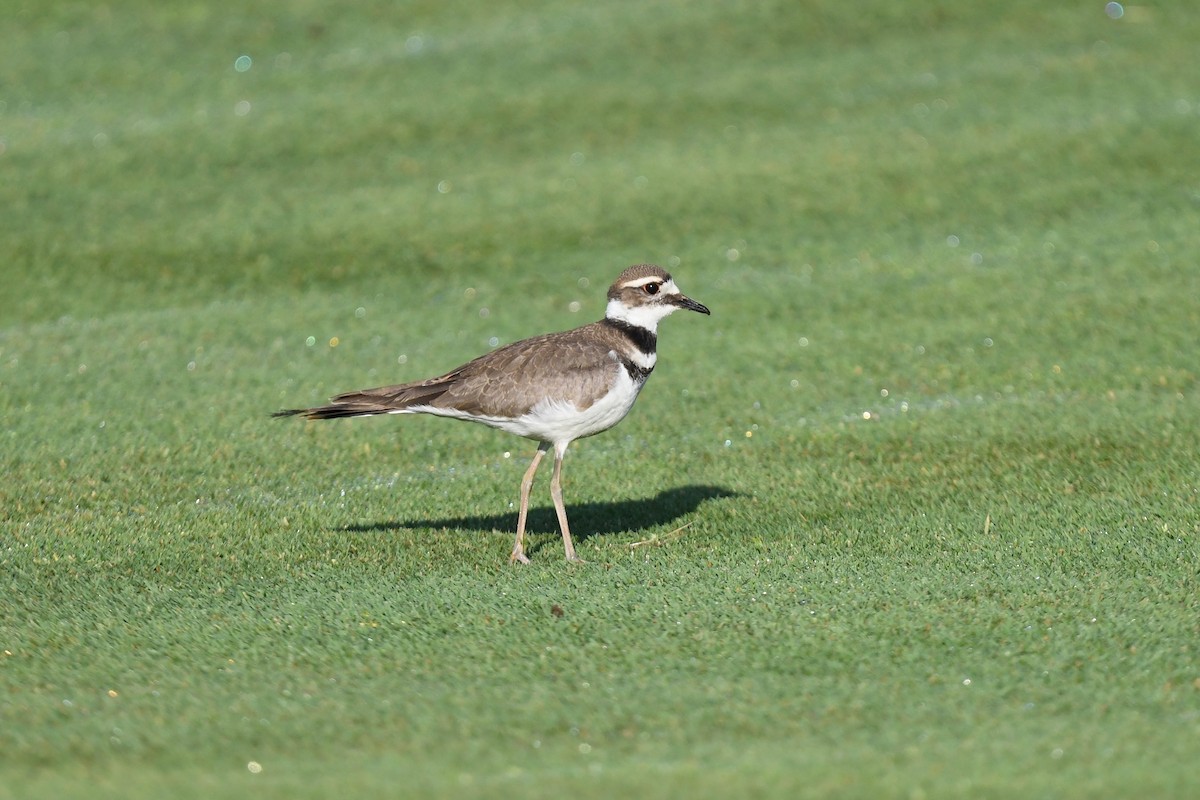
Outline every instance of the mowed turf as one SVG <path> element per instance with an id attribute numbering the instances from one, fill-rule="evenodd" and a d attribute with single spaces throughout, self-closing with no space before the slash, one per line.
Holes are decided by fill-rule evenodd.
<path id="1" fill-rule="evenodd" d="M 204 3 L 28 4 L 6 9 L 0 78 L 0 797 L 434 796 L 459 797 L 1180 797 L 1195 793 L 1200 720 L 1200 411 L 1195 340 L 1200 323 L 1200 97 L 1194 75 L 1200 19 L 1179 5 L 872 3 L 270 3 L 234 10 Z M 530 567 L 508 566 L 519 480 L 535 445 L 482 427 L 418 417 L 307 424 L 268 416 L 344 390 L 433 376 L 501 343 L 598 319 L 611 278 L 635 261 L 662 262 L 713 317 L 675 315 L 660 327 L 660 363 L 631 416 L 612 432 L 573 444 L 563 474 L 583 566 L 565 564 L 543 474 L 535 489 Z"/>

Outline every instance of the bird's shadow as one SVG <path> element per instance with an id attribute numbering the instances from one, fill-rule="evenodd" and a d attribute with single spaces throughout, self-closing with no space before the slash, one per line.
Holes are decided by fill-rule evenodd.
<path id="1" fill-rule="evenodd" d="M 721 487 L 702 485 L 690 485 L 662 491 L 650 498 L 568 504 L 567 511 L 573 538 L 579 542 L 594 536 L 652 527 L 670 523 L 694 511 L 706 500 L 737 497 L 739 493 Z M 342 530 L 361 533 L 421 528 L 474 530 L 482 532 L 515 531 L 516 511 L 501 514 L 432 518 L 425 518 L 347 525 Z M 527 521 L 527 533 L 558 532 L 558 521 L 552 506 L 530 508 Z"/>

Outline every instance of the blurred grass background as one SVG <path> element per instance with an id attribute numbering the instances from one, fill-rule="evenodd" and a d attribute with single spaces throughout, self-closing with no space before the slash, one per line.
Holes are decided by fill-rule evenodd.
<path id="1" fill-rule="evenodd" d="M 1182 5 L 871 3 L 829 3 L 265 3 L 239 10 L 205 2 L 7 4 L 0 62 L 0 464 L 1 797 L 402 794 L 430 796 L 777 796 L 979 797 L 1186 795 L 1200 723 L 1197 370 L 1200 92 L 1192 75 L 1200 21 Z M 564 565 L 544 483 L 537 486 L 532 568 L 507 568 L 518 482 L 533 445 L 483 428 L 421 418 L 289 426 L 265 415 L 349 389 L 434 375 L 500 343 L 597 319 L 611 278 L 635 261 L 662 262 L 714 315 L 664 323 L 660 366 L 634 412 L 617 430 L 573 446 L 564 479 L 585 568 Z"/>

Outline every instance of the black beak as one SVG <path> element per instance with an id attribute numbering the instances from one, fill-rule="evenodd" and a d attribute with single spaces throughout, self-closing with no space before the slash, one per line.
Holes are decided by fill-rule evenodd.
<path id="1" fill-rule="evenodd" d="M 698 312 L 707 315 L 711 314 L 710 310 L 704 305 L 681 294 L 673 297 L 673 302 L 681 308 Z"/>

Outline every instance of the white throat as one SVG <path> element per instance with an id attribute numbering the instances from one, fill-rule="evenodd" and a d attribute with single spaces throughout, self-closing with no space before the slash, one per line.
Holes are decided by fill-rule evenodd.
<path id="1" fill-rule="evenodd" d="M 656 333 L 658 321 L 676 310 L 677 306 L 656 303 L 631 307 L 625 304 L 618 299 L 613 299 L 608 302 L 605 315 L 607 319 L 620 321 Z"/>
<path id="2" fill-rule="evenodd" d="M 679 308 L 671 303 L 651 302 L 643 305 L 629 306 L 617 299 L 608 301 L 606 309 L 606 318 L 625 322 L 656 333 L 658 322 Z M 667 280 L 662 286 L 660 291 L 665 295 L 677 295 L 681 293 L 672 280 Z M 632 287 L 640 286 L 653 282 L 657 282 L 657 278 L 652 276 L 625 285 Z"/>

